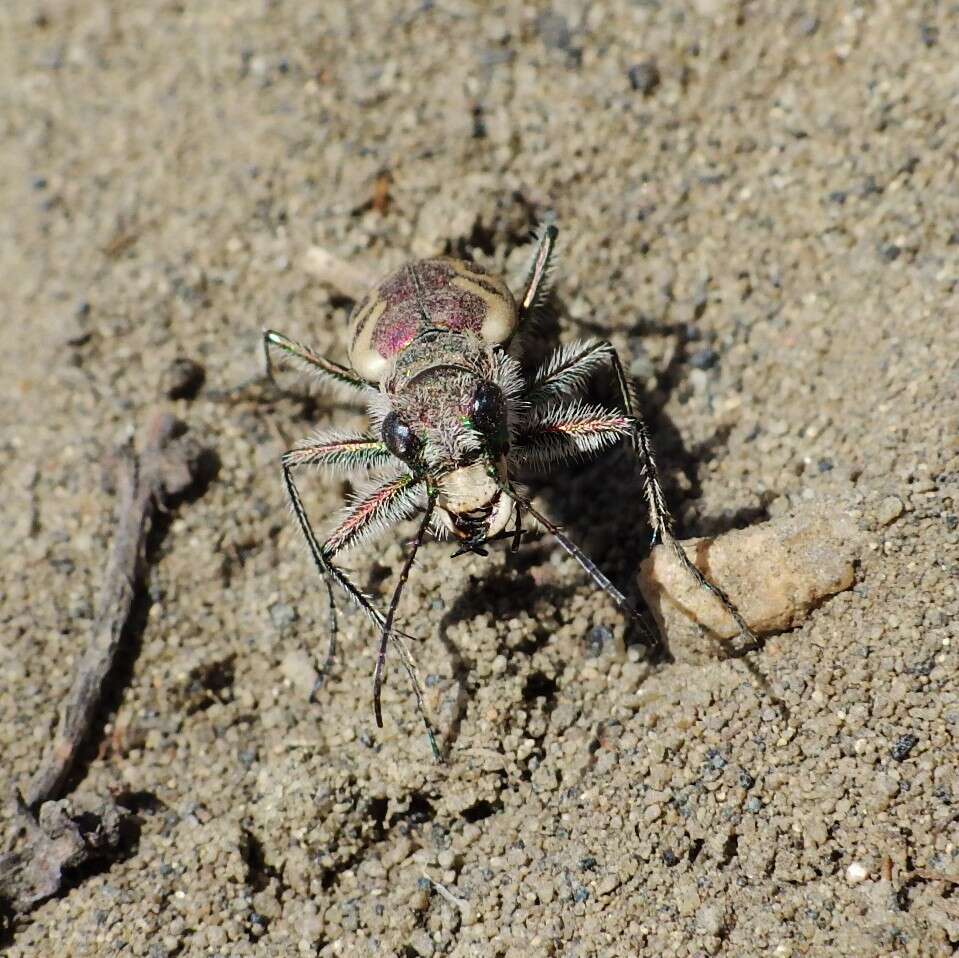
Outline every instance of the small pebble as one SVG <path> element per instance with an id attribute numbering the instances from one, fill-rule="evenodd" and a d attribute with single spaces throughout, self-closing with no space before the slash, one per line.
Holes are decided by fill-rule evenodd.
<path id="1" fill-rule="evenodd" d="M 823 500 L 802 507 L 795 513 L 709 539 L 689 540 L 681 544 L 693 562 L 709 572 L 714 584 L 725 590 L 755 634 L 763 635 L 795 628 L 826 597 L 850 588 L 855 581 L 853 561 L 861 538 L 853 518 Z M 740 632 L 736 623 L 713 595 L 699 586 L 667 547 L 660 543 L 641 564 L 639 587 L 675 660 L 700 664 L 729 652 L 729 645 L 716 639 L 735 639 Z"/>
<path id="2" fill-rule="evenodd" d="M 553 11 L 546 11 L 537 18 L 536 25 L 541 39 L 548 48 L 562 50 L 566 50 L 570 47 L 571 33 L 566 18 Z"/>
<path id="3" fill-rule="evenodd" d="M 939 32 L 938 27 L 930 24 L 921 24 L 919 30 L 920 34 L 920 38 L 924 45 L 928 48 L 934 47 L 938 43 L 939 37 Z"/>
<path id="4" fill-rule="evenodd" d="M 716 365 L 720 355 L 713 349 L 707 348 L 695 353 L 691 356 L 689 362 L 695 368 L 701 370 L 709 369 Z"/>
<path id="5" fill-rule="evenodd" d="M 869 873 L 865 866 L 858 862 L 853 862 L 848 867 L 846 871 L 846 879 L 851 884 L 856 884 L 860 883 L 868 878 Z"/>
<path id="6" fill-rule="evenodd" d="M 289 652 L 283 659 L 281 663 L 281 671 L 284 677 L 295 688 L 302 698 L 306 698 L 311 695 L 314 690 L 318 677 L 312 657 L 303 649 Z"/>
<path id="7" fill-rule="evenodd" d="M 892 747 L 890 751 L 892 758 L 899 762 L 905 761 L 911 751 L 918 742 L 918 738 L 914 735 L 910 734 L 905 734 L 900 737 Z"/>
<path id="8" fill-rule="evenodd" d="M 723 769 L 727 764 L 727 760 L 717 749 L 709 749 L 707 753 L 707 762 L 715 769 Z"/>
<path id="9" fill-rule="evenodd" d="M 654 377 L 656 370 L 649 356 L 644 353 L 640 353 L 632 361 L 630 365 L 629 371 L 631 378 L 641 381 L 645 381 Z"/>
<path id="10" fill-rule="evenodd" d="M 701 930 L 707 935 L 714 936 L 719 935 L 723 928 L 724 924 L 724 917 L 722 909 L 715 904 L 711 903 L 703 906 L 699 909 L 696 915 L 696 921 Z"/>
<path id="11" fill-rule="evenodd" d="M 892 495 L 884 498 L 879 504 L 876 515 L 877 520 L 881 526 L 886 526 L 892 523 L 904 513 L 904 503 L 896 496 Z"/>
<path id="12" fill-rule="evenodd" d="M 613 638 L 612 632 L 604 626 L 594 626 L 587 634 L 586 643 L 587 647 L 586 654 L 588 658 L 595 658 L 601 655 L 605 647 Z"/>
<path id="13" fill-rule="evenodd" d="M 658 804 L 654 803 L 646 808 L 643 815 L 644 821 L 651 823 L 659 819 L 662 815 L 662 807 Z"/>
<path id="14" fill-rule="evenodd" d="M 661 78 L 657 63 L 653 58 L 632 66 L 628 71 L 628 76 L 631 88 L 645 96 L 649 96 L 660 86 Z"/>
<path id="15" fill-rule="evenodd" d="M 277 629 L 283 629 L 293 624 L 297 620 L 298 615 L 295 609 L 291 606 L 285 603 L 278 602 L 270 606 L 269 611 L 270 617 L 273 624 Z"/>

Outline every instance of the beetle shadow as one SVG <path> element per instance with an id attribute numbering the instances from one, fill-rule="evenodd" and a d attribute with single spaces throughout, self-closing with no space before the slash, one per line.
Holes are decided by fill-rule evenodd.
<path id="1" fill-rule="evenodd" d="M 451 719 L 443 730 L 444 758 L 448 757 L 457 740 L 475 690 L 475 681 L 470 677 L 475 673 L 476 661 L 463 653 L 461 646 L 450 635 L 451 628 L 459 623 L 471 621 L 481 614 L 490 613 L 500 620 L 507 620 L 529 611 L 529 593 L 536 589 L 547 603 L 559 605 L 568 601 L 577 590 L 579 585 L 538 585 L 530 570 L 549 561 L 552 549 L 545 540 L 524 545 L 517 553 L 507 553 L 507 564 L 483 576 L 470 576 L 451 607 L 444 613 L 437 628 L 437 634 L 447 654 L 451 668 L 451 678 L 457 689 Z M 534 636 L 509 648 L 529 657 L 549 642 L 552 633 L 537 621 Z"/>
<path id="2" fill-rule="evenodd" d="M 600 568 L 640 612 L 640 621 L 627 621 L 625 644 L 645 646 L 649 662 L 672 660 L 636 584 L 638 568 L 652 546 L 652 535 L 639 464 L 630 449 L 622 443 L 597 457 L 562 467 L 551 475 L 519 476 L 546 505 L 546 512 Z M 629 333 L 630 340 L 655 336 L 673 339 L 676 346 L 665 369 L 658 374 L 654 391 L 634 382 L 638 411 L 650 432 L 664 495 L 675 520 L 677 538 L 712 535 L 768 518 L 767 503 L 710 515 L 696 513 L 692 521 L 682 522 L 679 504 L 702 498 L 702 471 L 711 458 L 726 448 L 730 429 L 724 426 L 703 442 L 687 445 L 673 419 L 664 410 L 670 398 L 686 386 L 694 347 L 700 342 L 697 331 L 688 324 L 641 318 Z M 449 634 L 452 626 L 486 612 L 505 619 L 529 609 L 530 590 L 549 590 L 548 601 L 564 603 L 581 587 L 578 579 L 565 586 L 537 586 L 530 570 L 549 561 L 556 548 L 548 534 L 537 533 L 505 567 L 468 583 L 439 623 L 438 634 L 451 663 L 452 678 L 457 688 L 452 718 L 444 732 L 446 756 L 457 740 L 472 697 L 475 666 Z M 561 329 L 573 326 L 585 337 L 608 338 L 609 330 L 598 323 L 572 320 L 555 293 L 551 292 L 532 329 L 523 336 L 521 364 L 528 376 L 559 346 Z M 585 396 L 612 408 L 621 408 L 613 377 L 596 374 Z M 529 652 L 549 641 L 551 635 L 543 626 Z M 588 632 L 583 635 L 583 655 L 588 654 Z"/>
<path id="3" fill-rule="evenodd" d="M 565 465 L 552 474 L 522 477 L 547 505 L 547 515 L 559 524 L 639 610 L 648 611 L 636 585 L 637 574 L 652 545 L 652 534 L 639 463 L 626 443 L 618 443 L 615 447 L 587 461 Z M 703 469 L 710 460 L 726 448 L 731 427 L 723 426 L 703 442 L 687 445 L 675 423 L 665 410 L 670 398 L 686 386 L 693 347 L 702 342 L 691 324 L 642 317 L 628 333 L 631 340 L 656 336 L 673 339 L 676 346 L 665 369 L 657 375 L 655 390 L 646 389 L 634 381 L 638 412 L 649 430 L 664 496 L 674 518 L 674 531 L 678 539 L 713 535 L 769 518 L 767 499 L 753 506 L 709 515 L 699 512 L 684 523 L 681 505 L 701 499 Z M 560 326 L 573 326 L 586 337 L 608 338 L 610 330 L 598 323 L 571 319 L 556 296 L 549 297 L 548 314 L 539 327 L 546 341 L 537 349 L 535 362 L 557 345 Z M 585 397 L 612 408 L 621 408 L 612 376 L 595 375 Z M 653 658 L 670 658 L 662 643 L 648 649 Z"/>

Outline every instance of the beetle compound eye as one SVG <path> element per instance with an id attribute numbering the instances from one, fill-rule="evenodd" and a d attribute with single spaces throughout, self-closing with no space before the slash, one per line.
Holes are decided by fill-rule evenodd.
<path id="1" fill-rule="evenodd" d="M 419 444 L 416 436 L 407 424 L 403 422 L 395 412 L 390 412 L 384 419 L 382 427 L 382 440 L 391 453 L 402 460 L 409 462 L 415 458 Z"/>
<path id="2" fill-rule="evenodd" d="M 470 419 L 473 425 L 478 431 L 502 444 L 506 442 L 508 436 L 506 422 L 506 404 L 501 389 L 491 381 L 483 381 L 477 388 L 473 396 L 470 411 Z"/>

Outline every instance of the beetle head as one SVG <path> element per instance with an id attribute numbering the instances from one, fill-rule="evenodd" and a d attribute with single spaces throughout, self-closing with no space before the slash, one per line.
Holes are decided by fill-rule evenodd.
<path id="1" fill-rule="evenodd" d="M 464 353 L 462 363 L 445 362 L 423 368 L 397 388 L 388 384 L 385 397 L 389 407 L 382 419 L 381 434 L 386 447 L 415 473 L 431 478 L 438 492 L 437 515 L 442 528 L 466 545 L 477 545 L 505 530 L 516 510 L 512 498 L 503 492 L 508 480 L 506 458 L 510 448 L 511 432 L 521 412 L 518 397 L 521 384 L 517 363 L 499 351 L 491 349 Z"/>

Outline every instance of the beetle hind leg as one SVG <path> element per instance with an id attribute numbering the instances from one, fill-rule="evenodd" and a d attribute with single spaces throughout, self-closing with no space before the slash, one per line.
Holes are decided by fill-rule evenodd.
<path id="1" fill-rule="evenodd" d="M 524 294 L 519 304 L 519 319 L 520 327 L 545 302 L 551 287 L 551 276 L 552 258 L 558 233 L 557 227 L 553 223 L 548 223 L 537 232 L 537 247 L 527 275 Z"/>
<path id="2" fill-rule="evenodd" d="M 673 521 L 662 490 L 652 446 L 646 425 L 636 411 L 637 403 L 632 385 L 612 344 L 602 339 L 560 347 L 534 375 L 524 398 L 532 404 L 532 410 L 513 455 L 520 463 L 534 465 L 548 465 L 575 455 L 595 452 L 621 436 L 627 436 L 641 468 L 654 543 L 658 539 L 670 548 L 687 574 L 717 598 L 736 623 L 748 649 L 758 646 L 758 640 L 732 601 L 692 563 L 672 532 Z M 584 404 L 562 405 L 563 399 L 580 391 L 595 370 L 608 364 L 613 370 L 624 415 L 618 415 Z"/>
<path id="3" fill-rule="evenodd" d="M 652 446 L 645 423 L 635 411 L 635 397 L 617 352 L 610 346 L 610 359 L 623 407 L 631 424 L 630 443 L 639 462 L 644 481 L 644 489 L 653 529 L 653 542 L 658 537 L 673 553 L 683 569 L 703 588 L 712 593 L 735 622 L 744 641 L 744 648 L 737 651 L 749 651 L 758 647 L 758 639 L 735 605 L 721 588 L 709 580 L 689 558 L 672 531 L 673 519 L 665 501 Z"/>

